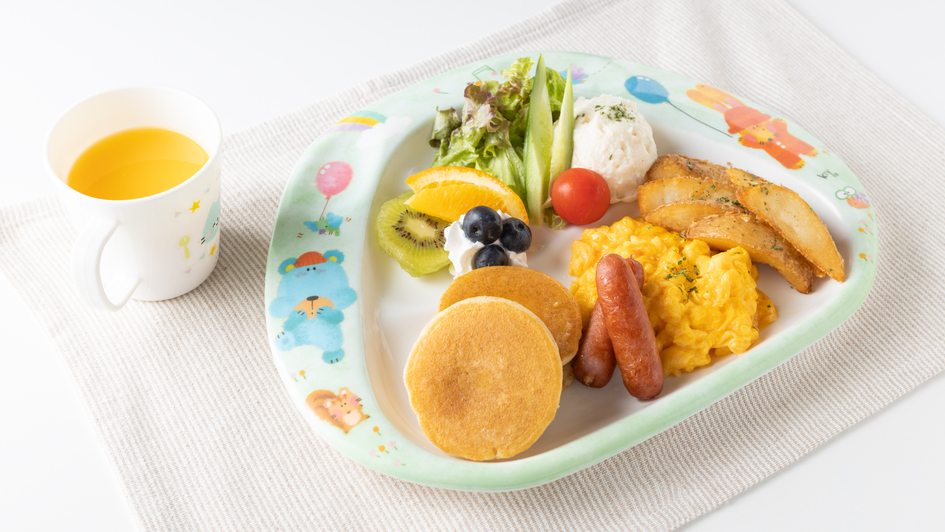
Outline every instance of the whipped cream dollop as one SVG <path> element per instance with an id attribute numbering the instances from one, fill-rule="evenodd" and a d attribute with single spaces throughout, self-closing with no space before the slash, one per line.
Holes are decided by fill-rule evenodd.
<path id="1" fill-rule="evenodd" d="M 470 241 L 466 236 L 462 228 L 465 214 L 460 216 L 459 220 L 449 225 L 444 232 L 446 239 L 444 248 L 448 253 L 448 257 L 451 263 L 450 272 L 454 278 L 472 271 L 476 253 L 485 246 L 483 243 Z M 526 253 L 516 253 L 506 250 L 509 260 L 510 266 L 527 267 L 527 260 Z M 503 221 L 513 217 L 501 211 L 497 211 Z M 501 245 L 498 239 L 495 244 Z"/>

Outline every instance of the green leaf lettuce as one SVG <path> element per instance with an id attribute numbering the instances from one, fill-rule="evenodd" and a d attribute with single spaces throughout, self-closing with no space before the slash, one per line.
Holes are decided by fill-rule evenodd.
<path id="1" fill-rule="evenodd" d="M 464 92 L 465 100 L 461 114 L 452 109 L 437 111 L 429 144 L 438 150 L 431 166 L 460 166 L 476 168 L 493 176 L 508 186 L 525 201 L 523 150 L 528 112 L 528 106 L 533 80 L 529 75 L 534 63 L 528 56 L 516 60 L 506 69 L 500 72 L 505 81 L 493 79 L 468 84 Z M 557 115 L 560 110 L 566 82 L 557 71 L 546 67 L 546 77 L 552 112 Z"/>

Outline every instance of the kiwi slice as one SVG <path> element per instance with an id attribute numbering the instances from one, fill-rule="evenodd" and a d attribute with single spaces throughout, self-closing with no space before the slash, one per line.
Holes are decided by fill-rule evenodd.
<path id="1" fill-rule="evenodd" d="M 413 195 L 413 191 L 409 191 L 384 203 L 381 208 L 376 221 L 376 230 L 378 242 L 385 252 L 397 261 L 403 269 L 413 277 L 417 277 L 438 271 L 449 264 L 448 253 L 444 250 L 445 238 L 444 232 L 450 222 L 424 214 L 405 205 L 405 201 Z"/>

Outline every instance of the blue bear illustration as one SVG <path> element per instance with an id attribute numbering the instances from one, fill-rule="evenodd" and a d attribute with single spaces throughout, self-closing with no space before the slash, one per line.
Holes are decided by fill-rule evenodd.
<path id="1" fill-rule="evenodd" d="M 340 361 L 344 355 L 342 348 L 343 339 L 340 324 L 344 318 L 342 310 L 353 304 L 357 297 L 356 292 L 349 287 L 347 276 L 341 266 L 345 256 L 340 251 L 330 250 L 323 255 L 318 252 L 307 252 L 298 257 L 285 260 L 279 265 L 279 273 L 283 276 L 279 284 L 276 298 L 269 307 L 269 314 L 277 318 L 287 318 L 283 326 L 283 331 L 276 336 L 275 343 L 280 350 L 287 351 L 297 346 L 312 345 L 323 350 L 322 358 L 324 362 L 332 364 Z"/>
<path id="2" fill-rule="evenodd" d="M 218 231 L 219 223 L 220 203 L 219 199 L 210 206 L 201 239 L 201 244 L 204 244 L 213 240 Z"/>

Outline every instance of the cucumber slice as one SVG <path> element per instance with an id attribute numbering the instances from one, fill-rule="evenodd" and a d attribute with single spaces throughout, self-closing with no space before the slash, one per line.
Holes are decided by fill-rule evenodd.
<path id="1" fill-rule="evenodd" d="M 550 166 L 549 190 L 555 179 L 564 171 L 570 169 L 573 152 L 574 108 L 574 103 L 570 65 L 569 64 L 564 94 L 562 100 L 559 118 L 554 127 L 554 136 Z"/>
<path id="2" fill-rule="evenodd" d="M 525 171 L 526 207 L 533 227 L 542 225 L 543 221 L 542 207 L 548 194 L 549 174 L 554 131 L 543 56 L 540 55 L 537 64 L 530 99 L 525 138 Z"/>

